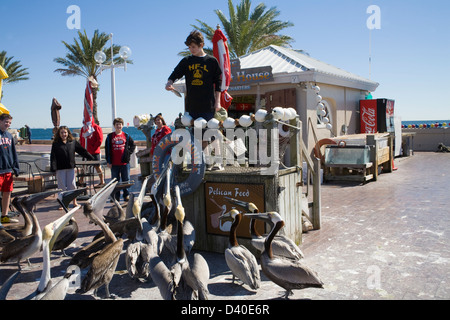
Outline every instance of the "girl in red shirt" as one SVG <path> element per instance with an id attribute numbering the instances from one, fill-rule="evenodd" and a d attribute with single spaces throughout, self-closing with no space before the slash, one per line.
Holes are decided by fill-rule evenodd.
<path id="1" fill-rule="evenodd" d="M 156 116 L 154 121 L 157 127 L 156 131 L 155 132 L 152 137 L 151 142 L 152 144 L 150 154 L 152 157 L 155 148 L 159 143 L 163 137 L 170 133 L 171 133 L 171 129 L 167 126 L 165 121 L 161 113 Z"/>

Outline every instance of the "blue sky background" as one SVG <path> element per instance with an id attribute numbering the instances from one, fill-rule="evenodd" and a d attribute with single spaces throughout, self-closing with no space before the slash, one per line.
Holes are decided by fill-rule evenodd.
<path id="1" fill-rule="evenodd" d="M 53 71 L 59 67 L 52 59 L 65 56 L 66 50 L 61 41 L 72 43 L 78 30 L 69 30 L 65 24 L 70 15 L 65 12 L 71 4 L 81 8 L 81 28 L 91 37 L 95 30 L 114 34 L 114 43 L 132 48 L 134 65 L 129 65 L 127 72 L 116 70 L 117 115 L 132 125 L 134 115 L 162 112 L 169 123 L 184 109 L 183 100 L 164 90 L 167 78 L 181 58 L 176 54 L 185 48 L 184 41 L 198 18 L 214 27 L 219 22 L 213 10 L 220 9 L 228 16 L 227 1 L 198 0 L 194 2 L 182 0 L 163 1 L 69 0 L 16 0 L 12 1 L 0 0 L 1 27 L 0 32 L 0 48 L 29 68 L 30 80 L 4 86 L 3 104 L 12 112 L 15 129 L 26 124 L 33 128 L 52 127 L 50 112 L 52 98 L 56 97 L 63 107 L 61 111 L 61 124 L 81 128 L 85 82 L 82 77 L 63 77 Z M 291 0 L 253 0 L 253 7 L 263 1 L 268 7 L 276 6 L 281 13 L 279 20 L 294 22 L 294 26 L 282 32 L 294 38 L 293 48 L 306 50 L 312 57 L 359 75 L 369 78 L 369 39 L 372 32 L 372 80 L 381 83 L 373 97 L 396 99 L 396 115 L 405 120 L 445 120 L 450 118 L 450 103 L 447 97 L 450 87 L 450 18 L 450 1 L 348 0 L 295 1 Z M 99 78 L 101 89 L 98 98 L 100 124 L 106 127 L 112 123 L 110 73 L 106 70 Z M 371 4 L 381 8 L 381 29 L 369 31 L 365 23 L 370 15 L 365 12 Z"/>

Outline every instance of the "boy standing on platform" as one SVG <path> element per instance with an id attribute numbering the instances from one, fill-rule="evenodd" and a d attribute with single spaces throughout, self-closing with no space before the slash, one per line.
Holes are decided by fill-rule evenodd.
<path id="1" fill-rule="evenodd" d="M 112 178 L 116 178 L 118 182 L 126 182 L 130 181 L 130 160 L 131 154 L 135 151 L 136 147 L 134 140 L 129 135 L 123 131 L 124 122 L 122 118 L 116 118 L 113 122 L 115 132 L 108 134 L 105 143 L 105 155 L 108 166 L 111 170 L 111 174 Z M 129 189 L 123 189 L 123 201 L 129 201 Z M 116 200 L 120 201 L 120 191 L 115 194 Z"/>

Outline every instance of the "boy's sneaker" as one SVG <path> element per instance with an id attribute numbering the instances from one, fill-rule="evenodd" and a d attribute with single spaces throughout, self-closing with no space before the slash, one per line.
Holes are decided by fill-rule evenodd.
<path id="1" fill-rule="evenodd" d="M 16 219 L 13 219 L 7 216 L 2 216 L 1 219 L 1 223 L 4 224 L 13 223 L 17 223 L 20 222 Z"/>

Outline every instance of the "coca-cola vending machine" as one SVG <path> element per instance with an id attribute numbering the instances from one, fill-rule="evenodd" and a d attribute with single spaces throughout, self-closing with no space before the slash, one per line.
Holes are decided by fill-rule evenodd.
<path id="1" fill-rule="evenodd" d="M 394 133 L 395 129 L 394 122 L 394 105 L 395 101 L 388 99 L 373 99 L 369 100 L 360 100 L 360 111 L 361 133 L 383 133 L 385 132 Z"/>

